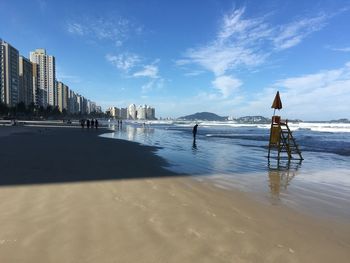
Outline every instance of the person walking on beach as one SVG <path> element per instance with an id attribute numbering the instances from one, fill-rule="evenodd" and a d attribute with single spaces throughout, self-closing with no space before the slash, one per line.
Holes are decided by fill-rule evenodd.
<path id="1" fill-rule="evenodd" d="M 87 128 L 89 129 L 90 127 L 90 120 L 88 118 L 86 121 Z"/>
<path id="2" fill-rule="evenodd" d="M 198 124 L 195 124 L 192 131 L 193 135 L 193 139 L 195 143 L 196 140 L 196 137 Z"/>
<path id="3" fill-rule="evenodd" d="M 94 125 L 94 119 L 91 119 L 91 126 L 93 129 Z"/>
<path id="4" fill-rule="evenodd" d="M 83 119 L 81 119 L 80 122 L 82 128 L 84 128 L 85 124 L 85 120 Z"/>
<path id="5" fill-rule="evenodd" d="M 96 118 L 95 123 L 95 128 L 98 129 L 98 120 Z"/>

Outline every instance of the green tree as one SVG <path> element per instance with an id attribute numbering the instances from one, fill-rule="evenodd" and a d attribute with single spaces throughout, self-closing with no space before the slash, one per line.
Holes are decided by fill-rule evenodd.
<path id="1" fill-rule="evenodd" d="M 0 115 L 7 115 L 9 111 L 9 107 L 7 105 L 0 102 Z"/>
<path id="2" fill-rule="evenodd" d="M 17 109 L 15 110 L 19 113 L 25 113 L 26 111 L 26 107 L 24 102 L 19 102 L 16 106 Z"/>

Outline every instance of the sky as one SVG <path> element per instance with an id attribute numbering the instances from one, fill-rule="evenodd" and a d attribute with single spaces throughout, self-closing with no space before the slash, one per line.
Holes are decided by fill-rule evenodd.
<path id="1" fill-rule="evenodd" d="M 75 91 L 94 101 L 105 109 L 110 106 L 125 107 L 132 103 L 149 105 L 156 108 L 156 117 L 178 117 L 199 112 L 208 111 L 223 116 L 237 117 L 251 115 L 272 116 L 271 105 L 277 90 L 280 91 L 283 107 L 279 113 L 283 118 L 309 120 L 329 120 L 350 117 L 350 0 L 302 1 L 298 0 L 242 1 L 210 0 L 135 0 L 101 1 L 65 0 L 0 0 L 0 38 L 17 48 L 22 55 L 29 58 L 29 52 L 39 48 L 45 48 L 48 54 L 56 56 L 56 77 Z"/>

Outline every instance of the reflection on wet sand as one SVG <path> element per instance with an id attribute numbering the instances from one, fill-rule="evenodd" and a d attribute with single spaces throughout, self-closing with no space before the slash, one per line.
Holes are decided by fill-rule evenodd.
<path id="1" fill-rule="evenodd" d="M 269 179 L 269 186 L 271 195 L 273 199 L 279 200 L 281 192 L 286 191 L 292 180 L 297 174 L 298 168 L 299 168 L 301 164 L 300 163 L 293 167 L 291 167 L 289 163 L 287 166 L 286 166 L 274 168 L 269 167 L 268 175 Z"/>
<path id="2" fill-rule="evenodd" d="M 112 124 L 114 125 L 109 125 L 109 128 L 114 131 L 114 134 L 112 137 L 116 137 L 114 135 L 117 134 L 126 134 L 126 138 L 131 141 L 136 141 L 136 138 L 142 138 L 146 143 L 148 138 L 154 133 L 154 129 L 149 127 L 149 126 L 143 124 L 141 127 L 136 127 L 129 125 L 116 125 Z M 123 137 L 125 136 L 120 136 Z"/>

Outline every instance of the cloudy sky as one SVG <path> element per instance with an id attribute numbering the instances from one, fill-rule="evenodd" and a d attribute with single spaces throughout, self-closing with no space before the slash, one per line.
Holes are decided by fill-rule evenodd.
<path id="1" fill-rule="evenodd" d="M 0 37 L 18 49 L 22 55 L 29 57 L 29 52 L 37 48 L 45 48 L 49 54 L 56 56 L 57 79 L 66 83 L 69 87 L 106 108 L 110 106 L 125 107 L 131 103 L 155 106 L 157 117 L 176 117 L 201 111 L 210 111 L 221 115 L 238 117 L 248 115 L 270 116 L 272 112 L 270 107 L 276 91 L 280 91 L 283 104 L 281 115 L 288 118 L 298 118 L 306 120 L 325 120 L 350 117 L 350 1 L 330 0 L 317 1 L 283 0 L 258 1 L 192 0 L 99 1 L 0 0 Z"/>

